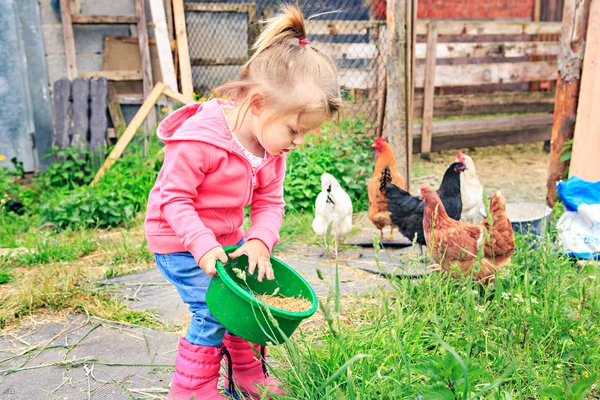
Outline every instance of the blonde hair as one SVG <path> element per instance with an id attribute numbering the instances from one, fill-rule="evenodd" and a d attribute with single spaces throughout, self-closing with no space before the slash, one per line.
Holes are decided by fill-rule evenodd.
<path id="1" fill-rule="evenodd" d="M 328 117 L 339 116 L 341 109 L 341 99 L 336 66 L 330 56 L 307 44 L 300 44 L 299 40 L 307 38 L 305 18 L 298 6 L 282 5 L 280 13 L 264 22 L 266 26 L 253 46 L 255 52 L 243 67 L 238 80 L 223 85 L 215 89 L 216 93 L 227 93 L 233 101 L 243 102 L 251 89 L 258 87 L 262 90 L 268 104 L 277 107 L 277 114 L 288 114 L 312 112 L 325 112 Z"/>

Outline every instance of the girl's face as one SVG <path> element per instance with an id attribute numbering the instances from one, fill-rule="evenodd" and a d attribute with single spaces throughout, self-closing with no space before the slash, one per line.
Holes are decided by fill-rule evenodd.
<path id="1" fill-rule="evenodd" d="M 275 115 L 275 110 L 266 106 L 257 112 L 253 112 L 252 125 L 252 132 L 259 143 L 269 155 L 275 156 L 285 152 L 293 150 L 304 143 L 304 137 L 306 133 L 316 129 L 327 119 L 327 115 L 323 113 L 311 112 L 313 113 L 291 114 L 280 116 Z"/>

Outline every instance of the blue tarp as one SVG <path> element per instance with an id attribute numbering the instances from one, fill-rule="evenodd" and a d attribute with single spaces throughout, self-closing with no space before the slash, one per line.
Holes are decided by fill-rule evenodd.
<path id="1" fill-rule="evenodd" d="M 566 181 L 559 182 L 557 186 L 558 194 L 568 211 L 576 211 L 581 204 L 600 204 L 600 181 L 596 182 L 592 182 L 586 181 L 576 176 L 572 176 Z"/>

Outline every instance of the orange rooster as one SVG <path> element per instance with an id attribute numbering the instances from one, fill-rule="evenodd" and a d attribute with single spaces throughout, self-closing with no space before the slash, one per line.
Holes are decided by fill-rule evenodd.
<path id="1" fill-rule="evenodd" d="M 496 192 L 491 199 L 489 213 L 492 223 L 487 218 L 479 225 L 474 225 L 449 218 L 436 192 L 430 188 L 423 186 L 420 192 L 425 204 L 423 226 L 427 246 L 432 249 L 432 256 L 435 261 L 440 264 L 442 270 L 452 272 L 453 277 L 457 278 L 473 272 L 474 279 L 483 283 L 490 283 L 494 281 L 494 270 L 502 271 L 509 265 L 514 249 L 514 238 L 511 223 L 506 214 L 506 206 L 504 197 L 500 192 Z M 480 266 L 477 271 L 471 271 L 480 249 L 484 257 L 479 262 Z M 456 265 L 460 268 L 460 272 L 452 267 Z"/>
<path id="2" fill-rule="evenodd" d="M 396 171 L 396 159 L 391 147 L 382 136 L 375 140 L 373 146 L 378 154 L 372 176 L 368 181 L 368 190 L 369 206 L 368 217 L 381 233 L 381 240 L 384 241 L 383 228 L 390 225 L 390 238 L 393 239 L 393 232 L 394 226 L 390 218 L 390 213 L 388 209 L 388 204 L 386 190 L 386 184 L 391 183 L 405 190 L 407 188 L 405 179 Z"/>

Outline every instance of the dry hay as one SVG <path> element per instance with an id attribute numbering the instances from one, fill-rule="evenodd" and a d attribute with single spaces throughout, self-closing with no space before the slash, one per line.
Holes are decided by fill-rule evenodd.
<path id="1" fill-rule="evenodd" d="M 287 297 L 278 295 L 265 295 L 256 296 L 257 300 L 264 302 L 271 307 L 280 309 L 285 311 L 297 313 L 307 311 L 312 307 L 312 303 L 308 300 L 304 298 Z"/>

